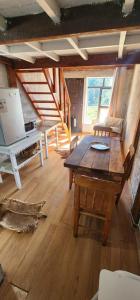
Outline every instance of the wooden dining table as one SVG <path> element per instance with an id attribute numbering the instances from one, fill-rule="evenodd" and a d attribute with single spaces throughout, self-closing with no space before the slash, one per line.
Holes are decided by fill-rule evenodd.
<path id="1" fill-rule="evenodd" d="M 83 138 L 79 144 L 65 161 L 64 166 L 71 169 L 75 172 L 86 174 L 89 176 L 96 176 L 107 179 L 114 180 L 120 180 L 123 176 L 124 172 L 123 163 L 124 159 L 123 158 L 121 143 L 119 137 L 98 136 L 88 135 Z M 94 150 L 91 146 L 96 143 L 100 143 L 109 146 L 109 149 L 104 151 L 100 150 Z"/>

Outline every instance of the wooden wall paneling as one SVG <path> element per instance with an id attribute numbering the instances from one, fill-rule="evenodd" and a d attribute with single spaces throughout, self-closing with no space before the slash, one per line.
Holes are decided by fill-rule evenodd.
<path id="1" fill-rule="evenodd" d="M 82 122 L 83 104 L 83 99 L 84 83 L 84 79 L 82 78 L 78 79 L 66 79 L 66 81 L 70 98 L 71 102 L 71 116 L 75 116 L 77 121 L 77 125 L 75 129 L 72 131 L 77 132 L 81 132 L 82 130 Z"/>
<path id="2" fill-rule="evenodd" d="M 139 185 L 135 199 L 134 204 L 131 210 L 131 212 L 133 219 L 134 223 L 138 225 L 138 224 L 140 221 L 140 182 Z"/>

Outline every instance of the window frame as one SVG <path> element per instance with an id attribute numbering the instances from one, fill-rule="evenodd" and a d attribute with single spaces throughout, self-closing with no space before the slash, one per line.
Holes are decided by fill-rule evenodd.
<path id="1" fill-rule="evenodd" d="M 109 109 L 110 105 L 110 103 L 107 107 L 107 105 L 101 105 L 102 95 L 102 90 L 111 90 L 112 92 L 112 86 L 108 87 L 105 86 L 105 79 L 108 78 L 112 78 L 112 76 L 109 77 L 109 76 L 105 77 L 86 77 L 86 83 L 87 81 L 86 88 L 86 98 L 87 98 L 85 110 L 85 120 L 87 116 L 88 99 L 88 89 L 92 89 L 96 88 L 94 89 L 98 88 L 100 90 L 99 97 L 98 109 L 96 121 L 98 121 L 100 116 L 100 111 L 102 108 L 107 109 Z M 103 82 L 102 86 L 90 86 L 89 88 L 88 83 L 88 79 L 90 78 L 103 78 Z M 112 98 L 112 93 L 111 96 Z"/>

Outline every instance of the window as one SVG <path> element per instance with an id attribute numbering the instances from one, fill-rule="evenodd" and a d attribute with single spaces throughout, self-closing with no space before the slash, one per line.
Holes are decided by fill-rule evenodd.
<path id="1" fill-rule="evenodd" d="M 107 115 L 111 99 L 112 88 L 112 84 L 113 78 L 111 77 L 99 78 L 94 77 L 90 78 L 87 78 L 87 98 L 85 114 L 85 123 L 91 123 L 94 121 L 104 121 L 104 120 Z"/>

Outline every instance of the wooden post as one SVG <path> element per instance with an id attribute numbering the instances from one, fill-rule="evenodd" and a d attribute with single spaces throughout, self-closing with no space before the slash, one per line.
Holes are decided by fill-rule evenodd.
<path id="1" fill-rule="evenodd" d="M 66 121 L 66 105 L 65 92 L 65 86 L 63 86 L 63 90 L 64 104 L 64 121 L 66 124 L 67 119 Z"/>
<path id="2" fill-rule="evenodd" d="M 15 71 L 10 65 L 6 65 L 7 73 L 8 77 L 9 87 L 12 87 L 15 88 L 13 87 L 17 88 L 16 71 L 15 73 Z"/>
<path id="3" fill-rule="evenodd" d="M 53 91 L 55 94 L 56 90 L 56 68 L 53 68 Z"/>
<path id="4" fill-rule="evenodd" d="M 59 105 L 61 111 L 62 109 L 62 92 L 61 87 L 62 89 L 61 80 L 61 69 L 60 67 L 58 72 L 59 80 Z"/>

